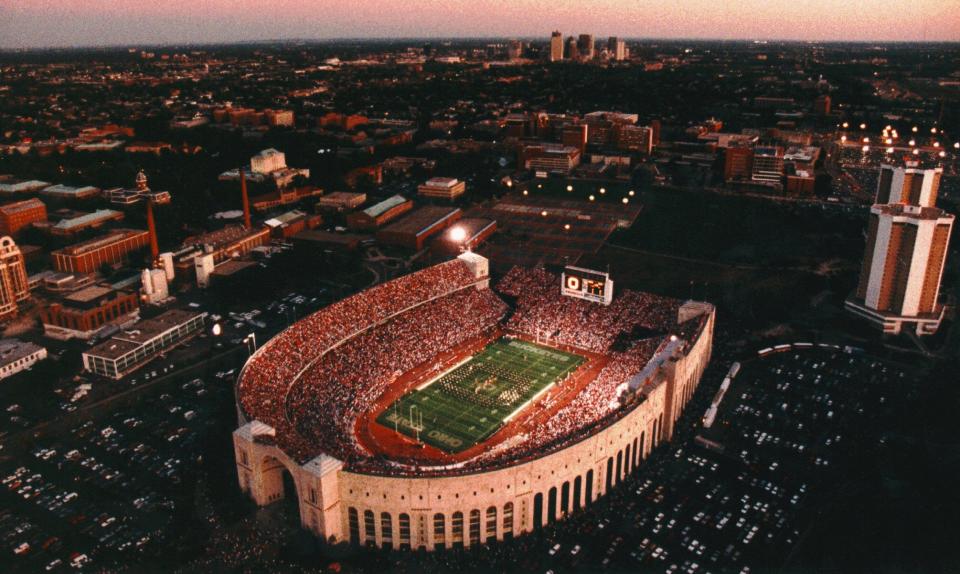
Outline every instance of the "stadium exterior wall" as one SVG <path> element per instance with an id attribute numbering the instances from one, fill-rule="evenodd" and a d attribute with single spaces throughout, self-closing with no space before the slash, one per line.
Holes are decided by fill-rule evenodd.
<path id="1" fill-rule="evenodd" d="M 295 486 L 302 526 L 327 541 L 385 546 L 433 549 L 460 545 L 467 546 L 530 532 L 592 503 L 631 474 L 657 445 L 671 437 L 677 419 L 696 388 L 711 356 L 715 311 L 709 304 L 692 303 L 707 317 L 693 339 L 674 352 L 652 373 L 652 384 L 644 387 L 645 399 L 610 425 L 567 447 L 535 459 L 493 470 L 439 477 L 383 476 L 351 471 L 339 461 L 324 454 L 300 466 L 271 442 L 273 428 L 253 420 L 233 432 L 239 485 L 258 505 L 267 505 L 284 497 L 283 472 L 290 472 Z"/>

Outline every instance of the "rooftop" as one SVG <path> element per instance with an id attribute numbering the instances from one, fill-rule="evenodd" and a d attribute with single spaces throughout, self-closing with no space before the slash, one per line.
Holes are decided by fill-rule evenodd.
<path id="1" fill-rule="evenodd" d="M 0 366 L 9 364 L 35 353 L 44 349 L 44 348 L 31 342 L 25 342 L 15 339 L 2 339 L 0 342 Z"/>
<path id="2" fill-rule="evenodd" d="M 385 227 L 384 230 L 390 232 L 419 234 L 425 231 L 437 223 L 442 221 L 462 211 L 458 208 L 438 206 L 425 206 L 414 211 L 402 219 Z"/>
<path id="3" fill-rule="evenodd" d="M 136 349 L 165 332 L 185 323 L 201 314 L 178 309 L 172 309 L 154 318 L 141 321 L 129 329 L 121 331 L 115 335 L 109 340 L 94 347 L 86 352 L 88 354 L 109 359 L 116 359 L 131 351 Z"/>
<path id="4" fill-rule="evenodd" d="M 364 213 L 371 217 L 376 217 L 396 206 L 406 203 L 408 200 L 400 195 L 394 195 L 364 210 Z"/>

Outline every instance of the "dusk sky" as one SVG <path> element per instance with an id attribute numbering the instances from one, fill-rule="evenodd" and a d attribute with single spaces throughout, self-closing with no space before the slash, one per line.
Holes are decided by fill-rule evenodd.
<path id="1" fill-rule="evenodd" d="M 225 42 L 264 39 L 318 39 L 380 37 L 546 37 L 555 28 L 567 35 L 585 32 L 600 36 L 617 35 L 629 38 L 719 38 L 754 39 L 940 41 L 960 41 L 960 0 L 587 0 L 160 0 L 0 0 L 0 48 L 94 45 L 126 45 L 201 42 Z"/>

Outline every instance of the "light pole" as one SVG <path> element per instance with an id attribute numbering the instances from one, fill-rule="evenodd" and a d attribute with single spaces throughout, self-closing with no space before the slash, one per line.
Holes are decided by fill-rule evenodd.
<path id="1" fill-rule="evenodd" d="M 257 349 L 255 333 L 249 333 L 243 340 L 247 347 L 248 352 L 248 356 L 252 356 L 252 355 Z"/>

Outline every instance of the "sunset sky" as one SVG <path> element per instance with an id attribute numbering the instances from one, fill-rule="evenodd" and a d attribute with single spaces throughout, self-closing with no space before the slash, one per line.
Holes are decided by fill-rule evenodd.
<path id="1" fill-rule="evenodd" d="M 600 36 L 617 35 L 629 38 L 707 38 L 831 40 L 960 41 L 960 0 L 449 0 L 61 0 L 0 0 L 0 48 L 63 46 L 151 44 L 276 39 L 315 39 L 384 37 L 546 37 L 555 28 L 567 35 L 583 32 Z"/>

